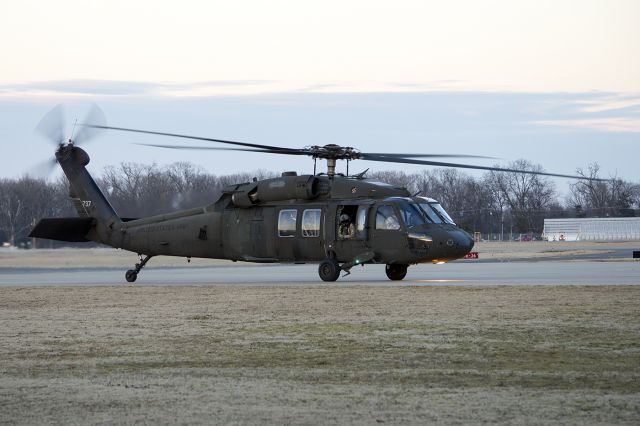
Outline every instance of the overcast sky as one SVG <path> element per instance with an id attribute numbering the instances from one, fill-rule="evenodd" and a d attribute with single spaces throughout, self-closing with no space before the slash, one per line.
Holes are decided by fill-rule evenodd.
<path id="1" fill-rule="evenodd" d="M 634 1 L 334 1 L 90 1 L 0 1 L 0 147 L 0 176 L 16 177 L 51 154 L 52 147 L 32 131 L 42 116 L 59 102 L 67 105 L 69 123 L 94 101 L 105 111 L 109 124 L 293 147 L 330 143 L 353 146 L 365 151 L 464 153 L 499 157 L 502 164 L 523 157 L 541 165 L 549 172 L 570 173 L 597 160 L 605 173 L 640 182 L 640 1 Z M 153 162 L 192 161 L 217 174 L 258 169 L 311 171 L 311 160 L 251 154 L 177 152 L 141 147 L 131 142 L 175 142 L 107 132 L 86 148 L 93 159 L 89 169 L 98 174 L 105 165 L 126 161 Z M 363 162 L 352 165 L 356 169 L 390 170 L 392 165 Z"/>

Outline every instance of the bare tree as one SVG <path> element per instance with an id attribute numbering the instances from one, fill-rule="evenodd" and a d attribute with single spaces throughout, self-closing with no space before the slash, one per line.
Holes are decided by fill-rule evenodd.
<path id="1" fill-rule="evenodd" d="M 112 203 L 118 214 L 128 217 L 136 217 L 152 215 L 201 206 L 215 202 L 219 197 L 224 187 L 234 183 L 240 183 L 249 181 L 254 177 L 260 179 L 276 176 L 273 173 L 261 170 L 253 173 L 248 172 L 219 177 L 205 172 L 201 169 L 189 163 L 180 162 L 164 167 L 160 167 L 154 164 L 146 165 L 135 163 L 123 163 L 118 167 L 107 167 L 98 183 L 109 195 Z"/>
<path id="2" fill-rule="evenodd" d="M 416 187 L 416 183 L 418 176 L 412 174 L 408 174 L 402 171 L 377 171 L 367 173 L 367 177 L 371 179 L 390 184 L 398 187 L 402 187 L 406 188 L 414 193 L 419 191 Z"/>
<path id="3" fill-rule="evenodd" d="M 52 184 L 48 184 L 45 180 L 24 177 L 16 180 L 6 179 L 0 180 L 0 229 L 4 230 L 11 244 L 15 245 L 18 240 L 25 237 L 38 218 L 57 215 L 62 212 L 62 208 L 57 201 L 59 188 Z"/>
<path id="4" fill-rule="evenodd" d="M 504 203 L 509 207 L 516 228 L 521 232 L 541 232 L 545 213 L 554 200 L 555 190 L 553 183 L 547 178 L 543 176 L 519 172 L 507 172 L 489 171 L 485 177 L 484 181 L 493 195 L 493 199 L 499 204 Z M 539 165 L 535 165 L 527 160 L 521 159 L 507 165 L 510 169 L 526 171 L 541 172 L 543 168 Z"/>
<path id="5" fill-rule="evenodd" d="M 570 186 L 570 194 L 568 198 L 568 203 L 577 210 L 583 212 L 587 215 L 600 217 L 615 216 L 630 216 L 634 215 L 633 207 L 637 206 L 640 189 L 638 185 L 625 181 L 614 176 L 605 181 L 600 180 L 600 167 L 597 163 L 593 163 L 588 166 L 586 170 L 578 169 L 577 173 L 585 178 L 576 182 Z"/>

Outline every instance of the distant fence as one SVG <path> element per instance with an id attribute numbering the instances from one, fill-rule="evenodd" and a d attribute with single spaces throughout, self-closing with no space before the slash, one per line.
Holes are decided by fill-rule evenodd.
<path id="1" fill-rule="evenodd" d="M 636 240 L 640 241 L 640 218 L 586 218 L 564 219 L 544 219 L 544 223 L 543 238 L 549 241 L 631 241 Z"/>

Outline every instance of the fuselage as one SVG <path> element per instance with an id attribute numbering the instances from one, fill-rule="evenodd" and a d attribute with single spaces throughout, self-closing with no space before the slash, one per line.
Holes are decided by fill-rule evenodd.
<path id="1" fill-rule="evenodd" d="M 79 217 L 41 220 L 30 236 L 72 241 L 93 241 L 138 253 L 142 261 L 126 274 L 127 281 L 133 282 L 150 257 L 160 255 L 225 259 L 253 262 L 319 262 L 319 276 L 326 281 L 336 281 L 341 270 L 348 273 L 354 265 L 370 263 L 384 263 L 388 277 L 393 280 L 404 279 L 408 265 L 425 262 L 444 262 L 464 257 L 474 245 L 469 234 L 457 227 L 437 200 L 413 196 L 404 188 L 356 177 L 333 175 L 297 175 L 293 172 L 283 173 L 282 177 L 231 185 L 226 188 L 216 202 L 207 206 L 139 219 L 127 219 L 119 217 L 86 169 L 89 158 L 85 151 L 69 143 L 56 150 L 56 158 L 70 182 L 70 194 Z"/>
<path id="2" fill-rule="evenodd" d="M 216 258 L 254 262 L 317 262 L 328 257 L 334 258 L 339 262 L 349 262 L 363 255 L 363 263 L 409 264 L 455 260 L 466 255 L 473 246 L 473 240 L 467 233 L 456 226 L 436 201 L 419 197 L 387 197 L 380 199 L 369 198 L 337 200 L 292 200 L 288 202 L 269 202 L 245 208 L 236 207 L 231 203 L 219 202 L 207 207 L 126 222 L 115 236 L 120 236 L 120 241 L 112 240 L 113 245 L 139 253 L 191 257 Z M 339 220 L 346 215 L 351 219 L 351 232 L 342 232 L 346 225 Z"/>

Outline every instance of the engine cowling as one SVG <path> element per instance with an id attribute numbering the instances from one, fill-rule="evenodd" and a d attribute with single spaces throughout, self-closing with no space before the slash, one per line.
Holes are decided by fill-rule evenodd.
<path id="1" fill-rule="evenodd" d="M 232 201 L 235 206 L 244 208 L 253 206 L 261 202 L 282 201 L 293 199 L 298 200 L 308 200 L 316 198 L 321 193 L 321 180 L 315 176 L 307 175 L 309 176 L 283 176 L 278 178 L 268 179 L 258 182 L 248 184 L 236 190 L 232 195 Z"/>

